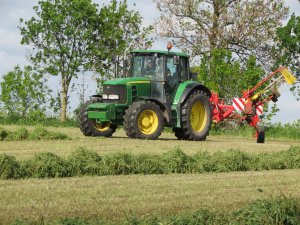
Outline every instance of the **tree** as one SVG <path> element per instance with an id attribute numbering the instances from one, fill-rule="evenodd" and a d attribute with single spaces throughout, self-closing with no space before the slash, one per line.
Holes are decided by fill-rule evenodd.
<path id="1" fill-rule="evenodd" d="M 201 60 L 200 67 L 194 67 L 193 70 L 199 74 L 199 80 L 202 82 L 212 90 L 218 93 L 220 98 L 225 98 L 229 99 L 233 97 L 241 96 L 242 91 L 252 87 L 258 83 L 264 73 L 263 68 L 257 64 L 256 57 L 251 55 L 246 61 L 246 63 L 243 63 L 239 60 L 234 58 L 231 51 L 222 49 L 215 49 L 212 54 L 215 59 L 215 77 L 213 80 L 210 74 L 209 58 L 205 53 Z"/>
<path id="2" fill-rule="evenodd" d="M 274 48 L 274 53 L 277 57 L 277 66 L 282 65 L 289 66 L 298 80 L 300 79 L 300 17 L 293 14 L 287 24 L 287 25 L 277 29 L 277 36 L 276 38 L 277 44 Z M 299 86 L 293 86 L 292 90 L 298 91 L 298 101 L 300 96 L 300 90 Z"/>
<path id="3" fill-rule="evenodd" d="M 45 85 L 45 81 L 40 74 L 33 71 L 31 67 L 25 66 L 23 71 L 19 66 L 16 66 L 13 71 L 9 72 L 3 76 L 3 80 L 0 85 L 1 85 L 1 94 L 0 99 L 4 106 L 4 109 L 9 117 L 24 118 L 28 118 L 37 119 L 44 116 L 46 108 L 45 104 L 49 91 L 48 87 Z"/>
<path id="4" fill-rule="evenodd" d="M 275 34 L 276 29 L 287 16 L 288 9 L 284 4 L 284 0 L 186 0 L 154 0 L 161 13 L 161 16 L 155 27 L 158 33 L 163 37 L 172 38 L 176 44 L 192 56 L 203 56 L 205 53 L 208 58 L 209 56 L 210 74 L 213 78 L 216 73 L 215 69 L 216 65 L 215 58 L 213 53 L 215 49 L 224 49 L 232 51 L 239 58 L 244 59 L 251 55 L 255 55 L 257 59 L 262 60 L 268 56 L 270 47 Z"/>
<path id="5" fill-rule="evenodd" d="M 126 47 L 126 40 L 123 39 L 124 30 L 122 30 L 120 24 L 127 22 L 133 25 L 131 27 L 137 27 L 139 20 L 139 14 L 128 10 L 126 0 L 118 2 L 114 0 L 107 5 L 100 8 L 97 4 L 93 4 L 91 0 L 42 0 L 34 8 L 36 16 L 25 22 L 21 19 L 20 29 L 22 37 L 21 44 L 32 45 L 33 49 L 30 55 L 30 59 L 37 68 L 41 69 L 41 73 L 60 76 L 61 90 L 61 107 L 60 118 L 62 122 L 66 119 L 66 115 L 68 100 L 68 92 L 72 79 L 78 77 L 79 72 L 83 72 L 87 70 L 94 70 L 102 73 L 111 67 L 112 58 L 117 55 L 121 55 Z"/>

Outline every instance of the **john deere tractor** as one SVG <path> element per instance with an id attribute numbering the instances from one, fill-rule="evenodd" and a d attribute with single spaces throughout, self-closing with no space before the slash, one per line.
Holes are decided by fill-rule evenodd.
<path id="1" fill-rule="evenodd" d="M 181 52 L 175 52 L 168 50 L 169 51 L 145 50 L 136 50 L 131 52 L 130 65 L 123 78 L 111 80 L 104 82 L 102 93 L 97 94 L 83 105 L 79 113 L 80 128 L 83 134 L 87 136 L 99 136 L 110 137 L 115 132 L 118 125 L 123 125 L 127 136 L 131 138 L 148 139 L 157 139 L 160 135 L 164 127 L 172 127 L 177 139 L 202 141 L 205 140 L 209 132 L 212 118 L 210 98 L 211 94 L 210 90 L 206 87 L 198 82 L 192 80 L 192 75 L 189 69 L 189 56 Z"/>

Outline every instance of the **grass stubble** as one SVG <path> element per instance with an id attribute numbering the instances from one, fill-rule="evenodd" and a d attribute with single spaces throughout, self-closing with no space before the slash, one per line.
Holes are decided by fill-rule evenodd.
<path id="1" fill-rule="evenodd" d="M 232 149 L 238 149 L 250 153 L 275 152 L 289 149 L 291 145 L 300 146 L 300 140 L 270 140 L 266 139 L 266 144 L 257 144 L 255 139 L 250 137 L 246 138 L 242 137 L 214 136 L 208 136 L 207 141 L 202 142 L 182 141 L 177 140 L 173 133 L 163 133 L 158 140 L 149 140 L 129 139 L 123 130 L 119 130 L 114 134 L 112 138 L 86 137 L 80 132 L 79 128 L 68 127 L 66 128 L 61 128 L 47 127 L 47 130 L 57 132 L 63 133 L 72 138 L 72 140 L 59 140 L 19 141 L 6 141 L 0 142 L 0 154 L 6 154 L 15 156 L 18 159 L 31 159 L 35 153 L 44 152 L 50 152 L 62 157 L 67 157 L 73 151 L 79 147 L 84 147 L 88 149 L 91 149 L 99 154 L 123 153 L 140 154 L 145 153 L 162 154 L 167 152 L 172 149 L 179 148 L 187 154 L 192 155 L 200 151 L 205 151 L 212 153 L 219 151 L 226 151 Z M 2 126 L 9 130 L 15 130 L 19 128 L 19 126 L 7 126 Z M 36 127 L 25 127 L 30 131 L 34 130 Z"/>
<path id="2" fill-rule="evenodd" d="M 122 220 L 129 216 L 152 216 L 156 215 L 163 216 L 179 214 L 191 212 L 201 208 L 219 212 L 231 212 L 244 206 L 248 203 L 258 199 L 265 199 L 276 196 L 286 195 L 300 200 L 300 170 L 282 170 L 278 171 L 242 172 L 195 174 L 148 175 L 112 176 L 45 179 L 5 180 L 0 180 L 0 220 L 4 223 L 13 222 L 16 218 L 35 221 L 43 217 L 44 221 L 68 217 L 77 217 L 89 219 L 100 218 L 107 220 Z"/>

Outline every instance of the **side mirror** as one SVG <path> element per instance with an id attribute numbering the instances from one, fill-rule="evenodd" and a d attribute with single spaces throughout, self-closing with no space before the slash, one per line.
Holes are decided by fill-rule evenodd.
<path id="1" fill-rule="evenodd" d="M 197 81 L 198 79 L 198 74 L 193 72 L 190 72 L 190 76 L 192 80 Z"/>
<path id="2" fill-rule="evenodd" d="M 173 56 L 173 64 L 175 65 L 179 65 L 180 61 L 180 57 L 178 56 Z"/>

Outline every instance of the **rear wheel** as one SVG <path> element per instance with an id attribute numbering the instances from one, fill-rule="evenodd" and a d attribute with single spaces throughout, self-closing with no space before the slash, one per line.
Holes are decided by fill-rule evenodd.
<path id="1" fill-rule="evenodd" d="M 110 137 L 115 131 L 117 127 L 117 126 L 113 124 L 110 122 L 98 123 L 96 120 L 92 119 L 88 119 L 88 105 L 95 103 L 99 103 L 103 100 L 99 98 L 95 98 L 90 100 L 89 100 L 85 103 L 84 103 L 79 112 L 78 116 L 79 122 L 79 126 L 82 133 L 86 136 L 99 136 Z"/>
<path id="2" fill-rule="evenodd" d="M 148 101 L 138 101 L 140 102 L 135 102 L 126 110 L 124 118 L 124 128 L 126 133 L 128 137 L 132 138 L 147 139 L 153 139 L 151 140 L 157 139 L 160 135 L 163 129 L 164 123 L 163 115 L 161 110 L 158 105 L 152 102 Z"/>
<path id="3" fill-rule="evenodd" d="M 212 120 L 211 105 L 207 95 L 202 91 L 198 90 L 193 92 L 184 104 L 183 104 L 181 112 L 181 123 L 183 134 L 182 133 L 183 139 L 191 140 L 202 141 L 206 140 L 207 135 L 208 136 Z"/>

